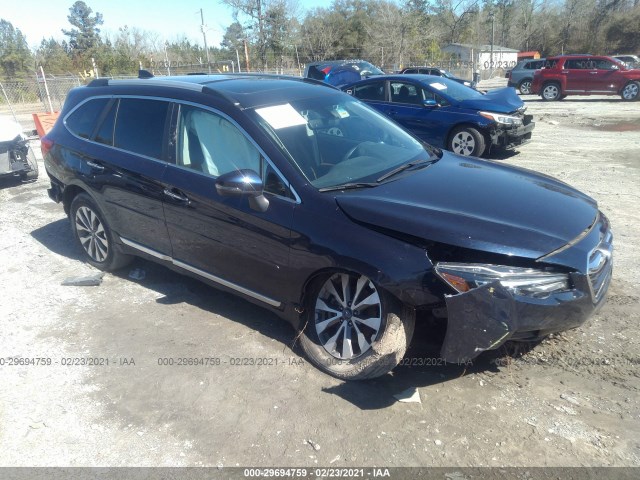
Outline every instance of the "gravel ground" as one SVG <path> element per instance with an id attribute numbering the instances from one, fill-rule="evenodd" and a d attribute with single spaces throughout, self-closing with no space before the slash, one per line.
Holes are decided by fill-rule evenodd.
<path id="1" fill-rule="evenodd" d="M 93 287 L 61 286 L 66 278 L 97 273 L 81 260 L 61 207 L 46 197 L 47 179 L 41 163 L 41 179 L 28 185 L 5 180 L 0 183 L 0 312 L 4 323 L 0 339 L 0 427 L 0 466 L 620 466 L 640 466 L 640 349 L 637 330 L 640 319 L 640 250 L 634 249 L 640 237 L 640 104 L 604 97 L 568 98 L 558 103 L 544 103 L 532 96 L 524 97 L 537 122 L 533 141 L 515 153 L 496 160 L 549 173 L 593 196 L 610 219 L 615 233 L 615 271 L 606 306 L 581 328 L 550 338 L 530 349 L 511 349 L 481 356 L 468 368 L 441 365 L 403 366 L 384 378 L 364 383 L 343 383 L 320 372 L 299 356 L 291 327 L 265 310 L 141 259 L 124 271 L 105 275 L 101 285 Z M 436 346 L 421 329 L 408 357 L 419 363 L 438 355 Z M 221 365 L 159 366 L 159 358 L 204 357 L 221 359 Z M 399 403 L 393 395 L 415 387 L 422 403 Z M 45 365 L 9 365 L 8 357 L 41 358 Z M 266 366 L 236 366 L 234 358 L 266 358 Z M 76 358 L 109 361 L 108 365 L 63 365 Z"/>

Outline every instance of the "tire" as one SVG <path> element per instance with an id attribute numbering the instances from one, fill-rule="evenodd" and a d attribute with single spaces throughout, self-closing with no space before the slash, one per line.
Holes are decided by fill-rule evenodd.
<path id="1" fill-rule="evenodd" d="M 541 92 L 541 96 L 544 101 L 555 101 L 560 100 L 562 96 L 560 86 L 557 82 L 548 82 L 543 85 Z"/>
<path id="2" fill-rule="evenodd" d="M 531 88 L 532 84 L 532 80 L 530 79 L 523 79 L 520 83 L 518 87 L 519 92 L 524 95 L 528 95 L 532 93 Z"/>
<path id="3" fill-rule="evenodd" d="M 457 154 L 465 156 L 475 156 L 479 157 L 485 152 L 485 140 L 483 135 L 475 128 L 463 126 L 455 128 L 451 134 L 448 144 L 448 149 Z"/>
<path id="4" fill-rule="evenodd" d="M 87 262 L 97 268 L 104 271 L 113 271 L 123 267 L 133 260 L 132 256 L 123 254 L 117 251 L 111 231 L 101 211 L 90 196 L 85 193 L 80 193 L 72 200 L 69 214 L 73 235 L 77 243 L 81 248 L 84 257 Z"/>
<path id="5" fill-rule="evenodd" d="M 343 272 L 336 272 L 317 279 L 310 284 L 305 307 L 305 318 L 301 335 L 301 346 L 311 362 L 321 370 L 337 378 L 345 380 L 363 380 L 382 376 L 396 367 L 403 357 L 412 338 L 415 322 L 415 310 L 405 306 L 372 283 L 366 276 Z"/>
<path id="6" fill-rule="evenodd" d="M 640 82 L 635 81 L 631 81 L 625 85 L 621 92 L 622 100 L 627 101 L 637 101 L 640 97 Z"/>

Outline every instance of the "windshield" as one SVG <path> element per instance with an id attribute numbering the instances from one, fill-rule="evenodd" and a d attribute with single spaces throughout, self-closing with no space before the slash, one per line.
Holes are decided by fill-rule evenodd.
<path id="1" fill-rule="evenodd" d="M 484 96 L 479 92 L 462 84 L 444 77 L 431 80 L 422 80 L 423 84 L 429 87 L 434 91 L 442 95 L 446 98 L 452 99 L 459 101 L 481 98 Z"/>
<path id="2" fill-rule="evenodd" d="M 405 163 L 435 158 L 435 150 L 425 146 L 394 123 L 361 102 L 346 95 L 324 95 L 280 105 L 255 109 L 253 113 L 257 122 L 280 146 L 293 165 L 299 169 L 313 186 L 320 189 L 355 182 L 373 182 L 384 174 Z"/>

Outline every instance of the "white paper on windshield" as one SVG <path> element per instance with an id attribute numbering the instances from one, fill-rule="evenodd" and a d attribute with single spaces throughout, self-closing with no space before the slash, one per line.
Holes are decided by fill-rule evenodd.
<path id="1" fill-rule="evenodd" d="M 256 109 L 256 112 L 266 121 L 267 121 L 272 128 L 277 129 L 285 128 L 298 125 L 304 125 L 307 123 L 304 117 L 299 113 L 289 104 L 283 104 L 285 105 L 280 105 Z"/>
<path id="2" fill-rule="evenodd" d="M 438 82 L 435 82 L 430 84 L 430 86 L 434 88 L 439 90 L 443 90 L 447 89 L 447 86 L 443 84 Z"/>
<path id="3" fill-rule="evenodd" d="M 347 110 L 343 107 L 340 105 L 336 105 L 334 109 L 337 114 L 339 118 L 343 119 L 344 118 L 348 118 L 349 116 L 349 114 Z"/>

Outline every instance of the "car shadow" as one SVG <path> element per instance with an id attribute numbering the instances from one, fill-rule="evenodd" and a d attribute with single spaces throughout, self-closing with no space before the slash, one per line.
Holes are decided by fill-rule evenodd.
<path id="1" fill-rule="evenodd" d="M 623 101 L 620 97 L 613 96 L 610 98 L 582 98 L 578 95 L 565 98 L 559 101 L 545 101 L 539 97 L 529 98 L 523 99 L 527 102 L 536 103 L 547 103 L 551 105 L 554 104 L 566 102 L 572 102 L 597 103 L 619 103 Z"/>
<path id="2" fill-rule="evenodd" d="M 486 352 L 467 364 L 451 364 L 441 360 L 439 351 L 446 329 L 422 320 L 419 316 L 411 346 L 401 363 L 392 373 L 372 380 L 343 382 L 322 391 L 335 395 L 363 410 L 372 410 L 386 408 L 397 402 L 393 395 L 408 389 L 426 387 L 451 381 L 468 374 L 490 371 L 497 372 L 500 364 L 494 360 L 504 355 L 505 351 Z M 274 313 L 233 294 L 217 289 L 191 277 L 183 275 L 157 263 L 137 257 L 129 266 L 111 274 L 125 281 L 133 282 L 158 293 L 157 303 L 167 305 L 185 303 L 243 325 L 289 348 L 297 355 L 304 358 L 296 333 L 287 322 L 281 319 Z M 82 261 L 83 256 L 72 235 L 68 219 L 63 218 L 30 232 L 33 237 L 52 252 L 73 260 Z"/>
<path id="3" fill-rule="evenodd" d="M 519 154 L 519 152 L 515 150 L 507 150 L 497 149 L 491 151 L 489 156 L 485 159 L 497 161 L 507 160 Z"/>
<path id="4" fill-rule="evenodd" d="M 82 253 L 77 246 L 72 234 L 68 218 L 61 218 L 61 219 L 45 225 L 31 232 L 32 237 L 54 253 L 75 260 L 82 261 Z"/>
<path id="5" fill-rule="evenodd" d="M 15 187 L 21 185 L 25 183 L 20 176 L 14 175 L 9 175 L 0 177 L 0 190 L 7 188 Z"/>

